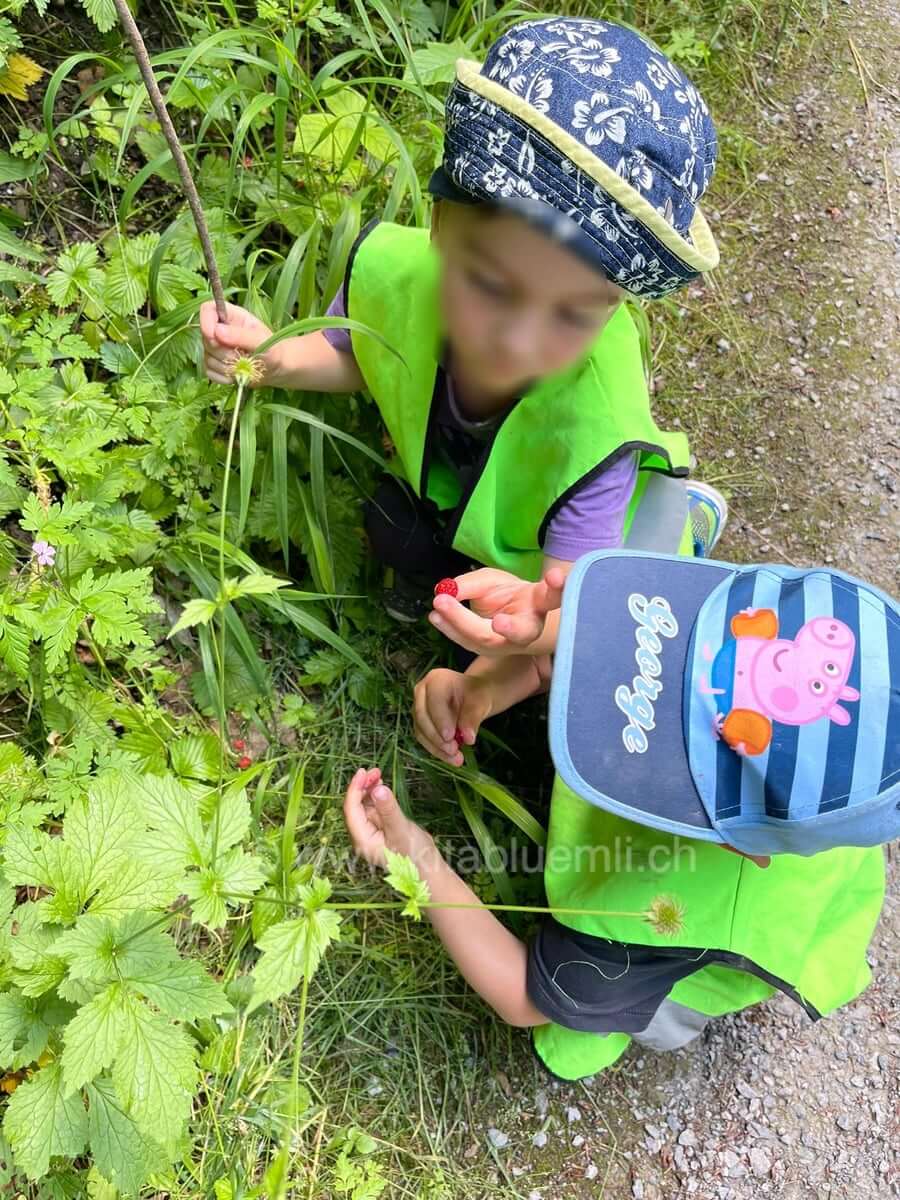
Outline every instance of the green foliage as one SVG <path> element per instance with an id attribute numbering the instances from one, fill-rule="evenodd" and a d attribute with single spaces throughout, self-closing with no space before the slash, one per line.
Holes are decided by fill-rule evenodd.
<path id="1" fill-rule="evenodd" d="M 8 1103 L 2 1127 L 20 1170 L 33 1180 L 45 1175 L 53 1158 L 75 1158 L 89 1145 L 101 1174 L 123 1189 L 132 1189 L 152 1165 L 172 1160 L 188 1119 L 198 1078 L 196 1045 L 188 1024 L 231 1011 L 223 990 L 196 960 L 183 957 L 170 932 L 169 908 L 178 895 L 209 894 L 202 881 L 216 879 L 215 905 L 194 901 L 193 920 L 212 926 L 224 925 L 229 905 L 240 905 L 264 880 L 258 858 L 241 847 L 251 832 L 246 793 L 235 788 L 216 794 L 168 775 L 140 775 L 129 769 L 107 768 L 96 773 L 84 794 L 70 799 L 58 832 L 52 836 L 35 822 L 33 809 L 25 806 L 8 821 L 0 869 L 10 887 L 40 889 L 40 898 L 14 903 L 16 892 L 7 893 L 6 917 L 0 933 L 0 974 L 6 985 L 0 996 L 0 1067 L 34 1070 Z"/>

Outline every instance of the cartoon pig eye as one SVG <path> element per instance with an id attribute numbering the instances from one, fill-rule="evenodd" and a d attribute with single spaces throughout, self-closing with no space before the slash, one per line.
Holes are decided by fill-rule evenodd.
<path id="1" fill-rule="evenodd" d="M 810 690 L 816 695 L 821 695 L 825 690 L 825 685 L 822 680 L 814 679 L 809 683 Z"/>
<path id="2" fill-rule="evenodd" d="M 838 676 L 840 673 L 840 669 L 838 665 L 832 662 L 828 662 L 824 664 L 824 670 L 827 675 L 834 677 Z"/>

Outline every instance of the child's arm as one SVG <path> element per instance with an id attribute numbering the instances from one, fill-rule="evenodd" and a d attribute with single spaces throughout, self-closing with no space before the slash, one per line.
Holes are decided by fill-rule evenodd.
<path id="1" fill-rule="evenodd" d="M 345 820 L 356 850 L 375 866 L 385 867 L 385 847 L 410 857 L 429 888 L 432 903 L 476 905 L 472 908 L 427 908 L 427 915 L 444 945 L 470 986 L 508 1023 L 519 1027 L 546 1024 L 547 1018 L 529 1000 L 526 988 L 527 946 L 502 925 L 442 857 L 429 834 L 404 815 L 392 792 L 382 783 L 379 769 L 360 770 L 353 776 L 347 791 L 344 806 Z"/>
<path id="2" fill-rule="evenodd" d="M 285 339 L 260 356 L 264 374 L 250 386 L 257 387 L 269 386 L 310 391 L 349 393 L 364 388 L 364 380 L 353 356 L 332 346 L 321 330 Z M 252 354 L 271 334 L 271 330 L 250 312 L 236 305 L 227 304 L 228 324 L 219 322 L 214 303 L 210 301 L 200 307 L 200 325 L 204 349 L 204 367 L 210 382 L 230 384 L 229 361 L 238 353 Z"/>

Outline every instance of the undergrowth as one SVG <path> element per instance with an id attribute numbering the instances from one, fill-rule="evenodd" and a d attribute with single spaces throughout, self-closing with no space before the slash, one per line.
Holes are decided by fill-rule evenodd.
<path id="1" fill-rule="evenodd" d="M 449 853 L 473 849 L 453 786 L 463 787 L 486 862 L 473 857 L 468 875 L 484 901 L 543 902 L 536 872 L 508 876 L 488 852 L 540 841 L 547 768 L 541 712 L 533 705 L 495 729 L 455 782 L 423 761 L 408 735 L 410 684 L 446 653 L 432 633 L 398 633 L 377 605 L 378 581 L 365 555 L 360 511 L 385 454 L 373 408 L 362 399 L 211 387 L 200 375 L 197 309 L 207 294 L 201 249 L 166 145 L 107 0 L 60 8 L 43 0 L 0 0 L 0 855 L 0 1069 L 4 1069 L 0 1188 L 36 1197 L 216 1196 L 474 1197 L 517 1186 L 492 1159 L 459 1159 L 486 1074 L 525 1050 L 521 1035 L 491 1024 L 423 926 L 347 853 L 339 799 L 356 764 L 376 763 Z M 420 184 L 440 158 L 442 99 L 457 56 L 478 57 L 505 26 L 539 11 L 521 3 L 291 0 L 186 0 L 137 8 L 156 70 L 198 185 L 227 295 L 278 330 L 315 328 L 340 284 L 352 242 L 369 216 L 424 225 L 429 209 Z M 760 63 L 788 55 L 794 38 L 826 9 L 766 0 L 564 4 L 564 10 L 633 22 L 688 68 L 716 109 L 759 88 Z M 761 147 L 722 119 L 722 163 L 713 197 L 747 185 Z M 650 374 L 661 345 L 679 334 L 677 304 L 640 314 Z"/>

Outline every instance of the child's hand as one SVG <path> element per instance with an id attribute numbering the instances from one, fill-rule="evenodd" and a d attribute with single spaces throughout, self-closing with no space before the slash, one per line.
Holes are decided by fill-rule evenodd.
<path id="1" fill-rule="evenodd" d="M 491 688 L 488 682 L 477 677 L 446 669 L 436 669 L 429 672 L 414 688 L 414 726 L 416 739 L 433 756 L 452 765 L 461 766 L 465 762 L 455 733 L 460 732 L 464 744 L 473 745 L 481 724 L 492 712 Z"/>
<path id="2" fill-rule="evenodd" d="M 456 577 L 458 592 L 456 599 L 447 594 L 435 596 L 429 621 L 450 640 L 477 654 L 493 657 L 522 653 L 540 637 L 544 630 L 547 614 L 560 607 L 566 574 L 562 568 L 554 566 L 547 571 L 541 581 L 534 583 L 523 580 L 511 573 L 493 568 L 483 568 Z M 462 601 L 470 601 L 471 608 L 466 608 Z"/>
<path id="3" fill-rule="evenodd" d="M 344 804 L 345 821 L 355 850 L 371 864 L 381 868 L 386 866 L 385 848 L 410 857 L 414 862 L 435 849 L 431 836 L 403 813 L 392 791 L 382 782 L 380 768 L 367 769 L 359 768 L 351 780 L 346 793 Z"/>
<path id="4" fill-rule="evenodd" d="M 256 348 L 271 336 L 272 332 L 264 323 L 247 310 L 236 305 L 226 304 L 228 323 L 219 322 L 214 301 L 206 301 L 200 308 L 199 315 L 204 351 L 204 368 L 208 379 L 213 383 L 230 384 L 232 380 L 229 364 L 240 353 L 252 354 Z M 254 387 L 270 386 L 276 382 L 279 365 L 279 346 L 276 345 L 258 358 L 264 373 L 248 386 Z"/>

